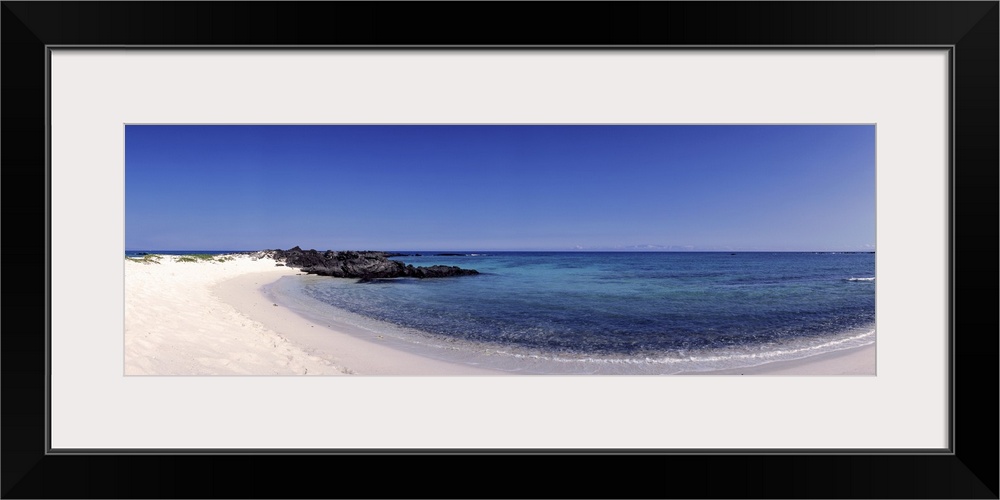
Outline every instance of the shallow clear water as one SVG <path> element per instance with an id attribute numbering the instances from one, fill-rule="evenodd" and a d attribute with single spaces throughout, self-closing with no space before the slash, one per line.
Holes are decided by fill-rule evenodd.
<path id="1" fill-rule="evenodd" d="M 625 360 L 680 359 L 735 359 L 748 355 L 800 352 L 806 350 L 843 348 L 845 338 L 853 344 L 871 343 L 875 320 L 875 254 L 863 253 L 554 253 L 471 252 L 461 256 L 413 256 L 396 258 L 415 266 L 444 264 L 479 270 L 481 275 L 440 279 L 396 279 L 359 283 L 353 280 L 312 278 L 299 280 L 300 292 L 325 304 L 430 340 L 470 346 L 488 346 L 496 352 L 553 359 Z"/>

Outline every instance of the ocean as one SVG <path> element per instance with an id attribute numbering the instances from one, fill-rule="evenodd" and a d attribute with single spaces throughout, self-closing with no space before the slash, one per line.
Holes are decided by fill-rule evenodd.
<path id="1" fill-rule="evenodd" d="M 646 252 L 434 252 L 393 258 L 415 266 L 450 265 L 479 270 L 480 275 L 432 279 L 386 279 L 362 283 L 357 280 L 302 275 L 284 277 L 267 290 L 275 300 L 317 320 L 347 326 L 354 335 L 390 340 L 398 347 L 438 358 L 517 372 L 555 374 L 663 374 L 743 367 L 875 343 L 875 254 L 826 252 L 748 252 L 668 253 Z"/>

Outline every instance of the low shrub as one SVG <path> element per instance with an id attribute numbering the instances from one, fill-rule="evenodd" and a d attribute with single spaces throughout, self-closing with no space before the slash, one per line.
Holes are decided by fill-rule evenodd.
<path id="1" fill-rule="evenodd" d="M 159 255 L 146 254 L 140 257 L 126 257 L 126 260 L 130 260 L 135 262 L 139 262 L 144 264 L 148 264 L 152 263 L 159 264 L 159 260 L 163 257 Z"/>

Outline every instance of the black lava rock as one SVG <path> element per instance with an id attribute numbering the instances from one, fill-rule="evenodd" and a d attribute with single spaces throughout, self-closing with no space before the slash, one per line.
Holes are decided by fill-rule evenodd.
<path id="1" fill-rule="evenodd" d="M 374 279 L 408 277 L 417 278 L 433 278 L 474 275 L 479 273 L 475 270 L 460 268 L 456 266 L 444 266 L 416 267 L 388 259 L 399 254 L 374 251 L 331 251 L 303 250 L 297 246 L 287 250 L 265 250 L 257 253 L 258 257 L 268 257 L 284 263 L 288 267 L 299 268 L 303 273 L 343 278 L 359 278 L 366 282 Z"/>

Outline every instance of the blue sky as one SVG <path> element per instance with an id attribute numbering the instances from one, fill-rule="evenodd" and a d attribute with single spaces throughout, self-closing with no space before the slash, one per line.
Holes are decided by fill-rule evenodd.
<path id="1" fill-rule="evenodd" d="M 875 250 L 875 129 L 873 125 L 805 126 L 542 125 L 254 126 L 127 125 L 125 135 L 125 238 L 127 250 L 250 250 L 272 248 L 415 250 L 681 250 L 844 251 Z"/>

